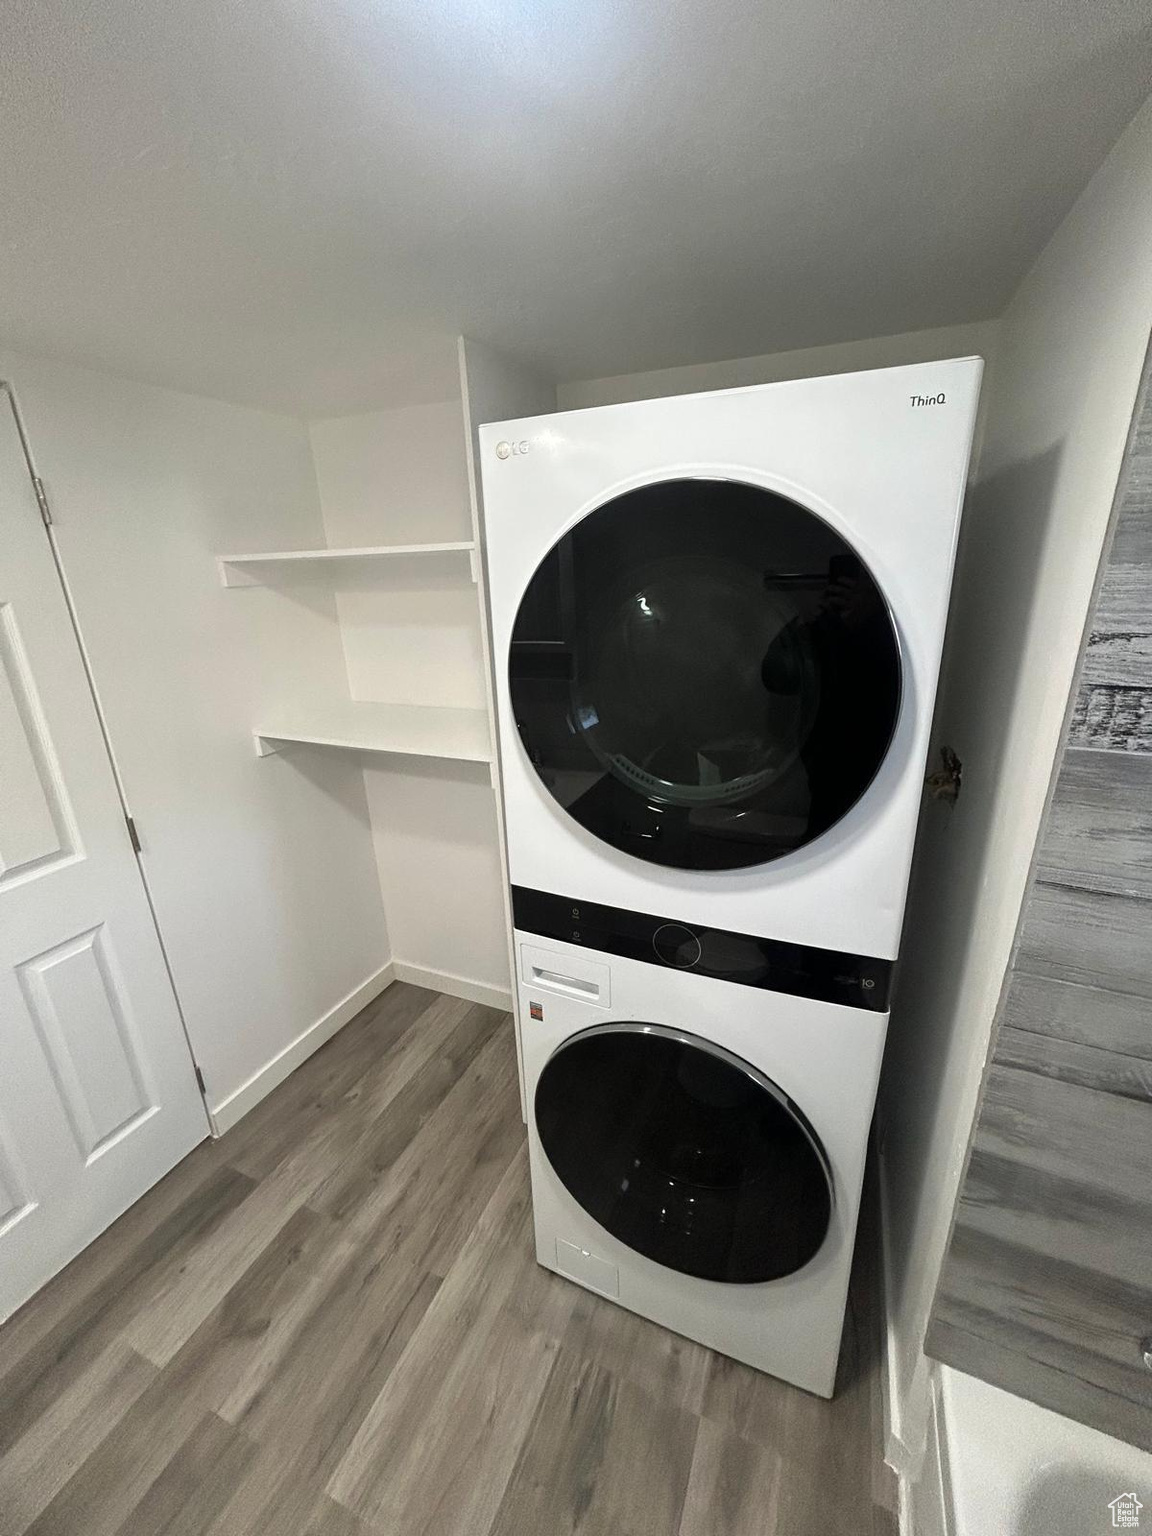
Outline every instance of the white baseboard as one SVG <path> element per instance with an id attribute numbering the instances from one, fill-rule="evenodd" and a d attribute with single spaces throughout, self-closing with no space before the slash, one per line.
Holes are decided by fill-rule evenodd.
<path id="1" fill-rule="evenodd" d="M 907 1525 L 902 1527 L 905 1536 L 953 1536 L 955 1527 L 942 1403 L 937 1375 L 934 1370 L 931 1377 L 932 1397 L 923 1460 L 919 1475 L 914 1481 L 901 1479 L 902 1492 L 907 1491 L 901 1502 L 901 1520 L 907 1519 Z"/>
<path id="2" fill-rule="evenodd" d="M 883 1304 L 885 1360 L 881 1380 L 885 1433 L 884 1458 L 901 1479 L 915 1473 L 917 1458 L 904 1433 L 902 1396 L 900 1391 L 893 1306 L 891 1236 L 888 1204 L 887 1181 L 884 1154 L 877 1146 L 879 1197 L 880 1255 L 880 1273 Z"/>
<path id="3" fill-rule="evenodd" d="M 512 1011 L 512 997 L 510 989 L 497 987 L 461 976 L 394 959 L 392 966 L 394 979 L 406 982 L 487 1006 Z"/>
<path id="4" fill-rule="evenodd" d="M 208 1107 L 214 1136 L 219 1137 L 226 1132 L 393 981 L 399 974 L 390 961 L 362 982 L 216 1106 Z"/>
<path id="5" fill-rule="evenodd" d="M 899 1520 L 901 1536 L 919 1536 L 921 1526 L 918 1511 L 923 1495 L 921 1484 L 925 1474 L 926 1445 L 924 1424 L 909 1424 L 905 1401 L 900 1385 L 892 1278 L 893 1272 L 887 1181 L 884 1155 L 878 1140 L 877 1148 L 880 1231 L 880 1270 L 883 1305 L 885 1358 L 881 1381 L 885 1436 L 883 1457 L 898 1478 Z M 923 1373 L 918 1372 L 912 1391 L 931 1392 L 927 1361 L 922 1359 Z M 936 1529 L 928 1524 L 925 1534 Z"/>
<path id="6" fill-rule="evenodd" d="M 398 960 L 387 963 L 358 986 L 217 1105 L 208 1107 L 214 1136 L 220 1137 L 235 1124 L 394 980 L 407 982 L 492 1007 L 511 1011 L 512 999 L 510 990 Z"/>

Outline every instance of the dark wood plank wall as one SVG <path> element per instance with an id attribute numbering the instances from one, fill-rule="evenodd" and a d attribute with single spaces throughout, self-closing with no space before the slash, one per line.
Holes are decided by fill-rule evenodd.
<path id="1" fill-rule="evenodd" d="M 949 1248 L 938 1285 L 926 1350 L 943 1361 L 1131 1442 L 1152 1449 L 1152 1371 L 1143 1359 L 1144 1340 L 1152 1341 L 1152 392 L 1147 365 L 1116 498 L 1112 533 L 1088 628 L 1066 735 L 1002 999 Z"/>

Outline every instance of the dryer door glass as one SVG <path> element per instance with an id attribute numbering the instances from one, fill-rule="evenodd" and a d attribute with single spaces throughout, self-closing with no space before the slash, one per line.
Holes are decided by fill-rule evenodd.
<path id="1" fill-rule="evenodd" d="M 614 847 L 654 863 L 693 870 L 724 869 L 766 863 L 818 838 L 864 794 L 889 748 L 900 704 L 901 670 L 896 634 L 884 597 L 860 558 L 826 522 L 795 502 L 750 484 L 697 478 L 662 482 L 623 494 L 590 513 L 554 546 L 530 581 L 514 623 L 509 662 L 511 701 L 523 747 L 547 791 L 583 828 Z"/>
<path id="2" fill-rule="evenodd" d="M 560 1180 L 584 1209 L 611 1234 L 636 1251 L 669 1268 L 705 1279 L 738 1283 L 765 1282 L 796 1272 L 816 1254 L 826 1237 L 832 1206 L 831 1176 L 820 1142 L 795 1104 L 751 1065 L 698 1037 L 652 1024 L 603 1025 L 574 1037 L 549 1058 L 534 1094 L 536 1123 L 544 1152 Z"/>

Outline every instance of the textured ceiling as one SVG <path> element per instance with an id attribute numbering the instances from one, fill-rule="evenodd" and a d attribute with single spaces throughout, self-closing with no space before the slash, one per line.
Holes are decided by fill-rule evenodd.
<path id="1" fill-rule="evenodd" d="M 458 329 L 518 353 L 563 380 L 901 331 L 995 314 L 1152 84 L 1152 8 L 1143 0 L 553 0 L 4 0 L 0 53 L 0 339 L 221 397 L 313 412 L 338 411 L 443 392 L 445 339 Z"/>

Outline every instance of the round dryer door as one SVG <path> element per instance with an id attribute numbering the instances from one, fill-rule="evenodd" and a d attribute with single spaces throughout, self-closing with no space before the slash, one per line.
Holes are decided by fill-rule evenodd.
<path id="1" fill-rule="evenodd" d="M 619 1241 L 665 1267 L 710 1280 L 740 1283 L 766 1282 L 798 1271 L 819 1251 L 828 1230 L 833 1197 L 830 1169 L 818 1139 L 799 1109 L 783 1092 L 748 1063 L 701 1038 L 657 1025 L 629 1023 L 600 1026 L 573 1037 L 551 1057 L 541 1074 L 535 1094 L 535 1119 L 543 1149 L 557 1176 L 582 1207 Z"/>
<path id="2" fill-rule="evenodd" d="M 653 863 L 691 870 L 725 869 L 766 863 L 817 839 L 863 795 L 889 748 L 900 704 L 901 670 L 896 632 L 883 595 L 859 557 L 825 521 L 792 500 L 748 484 L 714 479 L 681 479 L 652 484 L 619 496 L 590 513 L 552 548 L 525 591 L 513 629 L 509 662 L 511 703 L 524 749 L 546 789 L 575 821 L 611 846 Z"/>

